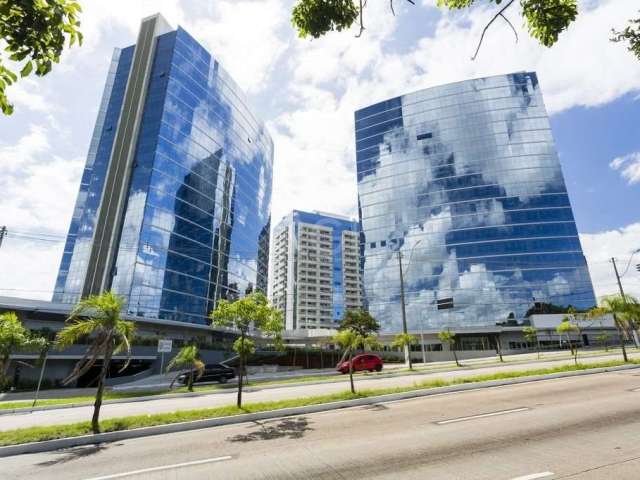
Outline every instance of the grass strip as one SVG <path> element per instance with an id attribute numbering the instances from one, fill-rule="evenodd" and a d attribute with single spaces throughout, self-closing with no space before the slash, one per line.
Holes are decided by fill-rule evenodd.
<path id="1" fill-rule="evenodd" d="M 117 431 L 205 419 L 226 417 L 240 414 L 261 412 L 362 398 L 463 384 L 545 375 L 565 372 L 589 370 L 624 365 L 623 361 L 609 361 L 589 364 L 568 365 L 551 368 L 506 372 L 465 377 L 448 380 L 440 379 L 417 382 L 412 386 L 359 390 L 355 395 L 348 391 L 325 395 L 266 402 L 249 403 L 240 409 L 235 406 L 228 406 L 205 409 L 190 410 L 108 419 L 101 422 L 102 432 Z M 0 432 L 0 446 L 12 445 L 86 435 L 91 433 L 90 421 L 71 424 L 25 428 Z M 640 365 L 640 360 L 633 360 L 627 364 Z"/>
<path id="2" fill-rule="evenodd" d="M 278 379 L 262 380 L 250 380 L 247 386 L 252 387 L 312 383 L 331 383 L 344 378 L 340 373 L 331 375 L 312 375 Z M 429 373 L 438 373 L 451 370 L 451 364 L 433 367 L 418 367 L 411 370 L 407 368 L 396 369 L 373 373 L 369 372 L 359 372 L 358 376 L 369 377 L 388 376 L 400 376 L 410 374 L 415 375 Z M 186 386 L 174 389 L 122 392 L 106 392 L 103 400 L 112 400 L 147 397 L 169 394 L 188 393 Z M 79 396 L 56 399 L 46 399 L 38 400 L 37 406 L 47 406 L 77 404 L 91 405 L 94 401 L 94 396 Z M 236 381 L 226 384 L 206 385 L 194 386 L 194 392 L 203 393 L 224 389 L 236 389 Z M 0 410 L 29 409 L 33 402 L 28 401 L 0 401 Z M 475 362 L 467 366 L 481 368 L 493 365 L 507 366 L 511 361 L 502 363 L 495 360 L 484 362 Z M 572 360 L 571 356 L 558 358 L 553 357 L 540 358 L 540 362 L 549 361 Z M 581 357 L 586 358 L 604 354 L 604 350 L 595 352 L 582 352 Z M 614 352 L 611 348 L 609 353 Z"/>

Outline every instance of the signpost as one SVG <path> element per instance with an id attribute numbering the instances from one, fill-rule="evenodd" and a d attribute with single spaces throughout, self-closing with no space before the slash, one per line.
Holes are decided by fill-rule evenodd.
<path id="1" fill-rule="evenodd" d="M 157 351 L 161 354 L 161 364 L 160 373 L 163 373 L 164 369 L 164 354 L 166 353 L 170 353 L 172 350 L 172 340 L 162 339 L 161 338 L 158 342 L 158 347 Z"/>

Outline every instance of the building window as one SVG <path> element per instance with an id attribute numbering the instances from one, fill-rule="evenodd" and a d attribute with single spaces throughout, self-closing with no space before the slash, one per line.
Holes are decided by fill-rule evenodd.
<path id="1" fill-rule="evenodd" d="M 417 140 L 421 141 L 419 140 L 431 139 L 433 136 L 431 132 L 427 132 L 429 133 L 425 133 L 417 135 Z"/>

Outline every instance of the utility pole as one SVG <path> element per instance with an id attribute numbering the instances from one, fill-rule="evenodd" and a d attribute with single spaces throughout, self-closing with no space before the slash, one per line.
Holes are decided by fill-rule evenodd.
<path id="1" fill-rule="evenodd" d="M 406 336 L 407 332 L 406 310 L 405 305 L 404 287 L 404 283 L 402 261 L 402 254 L 399 248 L 397 252 L 398 256 L 399 267 L 400 285 L 400 294 L 401 306 L 402 320 L 403 332 Z M 410 369 L 412 369 L 412 363 L 411 356 L 408 345 L 405 345 L 404 350 L 405 358 L 405 362 L 407 362 Z"/>
<path id="2" fill-rule="evenodd" d="M 0 247 L 2 246 L 3 238 L 6 236 L 7 230 L 6 226 L 1 226 L 0 229 Z"/>
<path id="3" fill-rule="evenodd" d="M 624 292 L 619 273 L 617 267 L 616 262 L 613 256 L 611 259 L 616 277 L 620 293 L 623 303 L 626 308 L 627 302 L 626 297 Z M 640 346 L 640 342 L 637 335 L 637 332 L 632 327 L 631 332 L 632 336 L 635 346 L 638 347 Z"/>

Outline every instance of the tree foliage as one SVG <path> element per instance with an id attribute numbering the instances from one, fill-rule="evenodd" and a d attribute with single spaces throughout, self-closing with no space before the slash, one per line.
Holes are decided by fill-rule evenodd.
<path id="1" fill-rule="evenodd" d="M 8 379 L 7 377 L 10 364 L 10 355 L 23 347 L 28 342 L 28 333 L 14 312 L 6 312 L 0 315 L 0 391 L 4 390 L 8 385 Z"/>
<path id="2" fill-rule="evenodd" d="M 189 391 L 193 391 L 194 374 L 195 372 L 195 379 L 199 378 L 203 375 L 205 368 L 205 364 L 198 357 L 198 348 L 194 345 L 188 345 L 183 347 L 173 359 L 168 363 L 166 370 L 168 372 L 175 369 L 188 369 L 188 381 L 187 386 Z M 180 376 L 180 372 L 174 379 L 171 384 L 172 387 L 176 379 Z"/>
<path id="3" fill-rule="evenodd" d="M 128 367 L 131 351 L 131 343 L 135 330 L 135 323 L 121 319 L 120 314 L 123 304 L 123 298 L 111 292 L 106 292 L 99 295 L 91 296 L 82 300 L 74 307 L 66 321 L 66 326 L 56 334 L 55 346 L 59 349 L 67 348 L 82 339 L 91 338 L 90 345 L 84 355 L 77 363 L 71 373 L 63 380 L 63 384 L 68 384 L 85 374 L 102 358 L 102 363 L 98 381 L 92 421 L 92 429 L 94 433 L 100 433 L 99 416 L 107 373 L 113 355 L 123 351 L 127 351 L 127 360 L 120 371 L 124 371 Z"/>
<path id="4" fill-rule="evenodd" d="M 630 330 L 637 330 L 640 323 L 640 300 L 630 295 L 627 294 L 623 295 L 611 295 L 603 297 L 600 301 L 600 305 L 590 310 L 587 314 L 589 318 L 594 318 L 609 314 L 613 316 L 615 325 L 617 329 L 624 361 L 628 361 L 628 358 L 625 345 L 625 336 L 629 335 Z"/>
<path id="5" fill-rule="evenodd" d="M 439 332 L 438 337 L 440 341 L 449 345 L 454 357 L 455 362 L 457 366 L 461 366 L 457 356 L 456 347 L 455 349 L 456 343 L 456 335 L 448 329 Z"/>
<path id="6" fill-rule="evenodd" d="M 364 10 L 367 4 L 366 0 L 298 0 L 292 12 L 292 22 L 300 37 L 308 37 L 318 38 L 332 31 L 342 31 L 359 22 L 358 38 L 365 29 L 364 20 Z M 530 36 L 546 47 L 551 47 L 557 42 L 560 35 L 569 28 L 578 16 L 578 0 L 518 0 L 521 16 Z M 455 10 L 469 9 L 479 5 L 483 5 L 494 8 L 494 13 L 486 25 L 479 40 L 477 49 L 472 58 L 476 58 L 488 29 L 498 20 L 503 20 L 511 27 L 517 39 L 517 31 L 506 15 L 508 9 L 515 4 L 517 0 L 437 0 L 436 6 L 444 9 Z M 630 50 L 640 59 L 640 19 L 630 21 L 631 25 L 619 32 L 614 30 L 612 40 L 628 42 Z M 395 15 L 394 0 L 389 0 L 390 12 Z M 414 6 L 415 0 L 406 0 Z"/>
<path id="7" fill-rule="evenodd" d="M 29 330 L 25 328 L 20 320 L 14 312 L 5 312 L 0 315 L 0 392 L 9 386 L 8 372 L 11 362 L 11 355 L 24 350 L 35 350 L 39 352 L 46 346 L 47 342 L 45 338 L 32 334 Z"/>
<path id="8" fill-rule="evenodd" d="M 227 327 L 235 330 L 240 334 L 232 346 L 239 358 L 237 405 L 240 409 L 242 402 L 242 379 L 247 357 L 255 352 L 255 343 L 249 336 L 251 327 L 261 331 L 263 335 L 273 338 L 277 346 L 281 345 L 284 328 L 281 311 L 271 306 L 262 292 L 255 292 L 247 295 L 243 298 L 234 301 L 220 300 L 216 308 L 210 315 L 212 322 L 212 327 Z"/>
<path id="9" fill-rule="evenodd" d="M 400 333 L 395 336 L 393 341 L 391 345 L 393 348 L 397 348 L 403 350 L 406 348 L 410 349 L 411 346 L 416 344 L 418 341 L 416 336 L 406 333 Z M 413 365 L 411 361 L 409 361 L 409 369 L 413 371 Z M 411 352 L 409 350 L 409 360 L 411 356 Z"/>
<path id="10" fill-rule="evenodd" d="M 355 393 L 355 389 L 353 377 L 353 358 L 354 354 L 357 350 L 366 348 L 375 349 L 380 348 L 380 343 L 376 335 L 371 332 L 363 334 L 352 328 L 341 328 L 333 338 L 334 343 L 338 344 L 345 352 L 349 363 L 349 372 L 350 388 L 352 393 Z"/>
<path id="11" fill-rule="evenodd" d="M 351 309 L 346 311 L 340 325 L 339 330 L 350 330 L 363 337 L 376 333 L 380 330 L 380 325 L 370 313 L 361 309 Z"/>
<path id="12" fill-rule="evenodd" d="M 4 53 L 0 53 L 0 108 L 6 116 L 14 112 L 6 93 L 6 88 L 18 80 L 17 70 L 22 78 L 34 73 L 39 76 L 44 76 L 52 70 L 53 63 L 59 63 L 61 54 L 68 40 L 69 47 L 77 42 L 82 44 L 82 35 L 79 30 L 80 23 L 79 18 L 81 7 L 75 0 L 0 0 L 0 40 L 4 41 Z"/>
<path id="13" fill-rule="evenodd" d="M 622 42 L 628 43 L 628 50 L 631 52 L 640 60 L 640 18 L 629 20 L 629 25 L 621 31 L 612 30 L 612 41 L 617 43 Z"/>
<path id="14" fill-rule="evenodd" d="M 359 9 L 352 0 L 300 0 L 293 9 L 292 14 L 292 22 L 297 29 L 299 37 L 305 37 L 310 36 L 314 38 L 318 38 L 329 31 L 341 31 L 350 27 L 355 21 L 359 14 Z"/>

